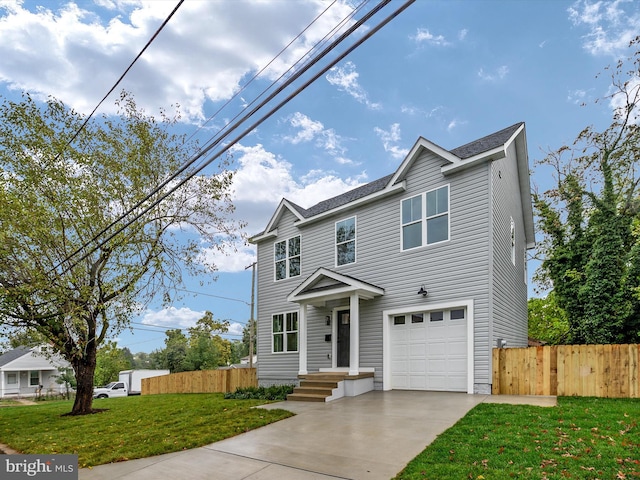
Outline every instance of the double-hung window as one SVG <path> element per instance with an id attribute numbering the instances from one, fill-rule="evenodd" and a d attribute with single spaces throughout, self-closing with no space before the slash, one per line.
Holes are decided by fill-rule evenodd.
<path id="1" fill-rule="evenodd" d="M 352 217 L 347 219 L 337 222 L 335 227 L 336 233 L 336 265 L 339 266 L 356 262 L 356 218 Z"/>
<path id="2" fill-rule="evenodd" d="M 298 312 L 292 312 L 284 314 L 277 314 L 272 316 L 272 337 L 273 353 L 294 352 L 298 351 Z"/>
<path id="3" fill-rule="evenodd" d="M 30 371 L 30 378 L 29 385 L 32 386 L 38 386 L 40 383 L 40 378 L 39 371 Z"/>
<path id="4" fill-rule="evenodd" d="M 406 250 L 449 240 L 449 186 L 447 185 L 404 200 L 401 204 L 402 238 L 402 250 Z"/>
<path id="5" fill-rule="evenodd" d="M 280 280 L 292 277 L 299 276 L 301 272 L 301 259 L 300 236 L 296 236 L 286 240 L 275 243 L 274 248 L 275 276 L 275 280 Z"/>

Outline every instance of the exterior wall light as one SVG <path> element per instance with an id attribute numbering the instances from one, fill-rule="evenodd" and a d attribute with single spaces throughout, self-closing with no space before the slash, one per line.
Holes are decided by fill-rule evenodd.
<path id="1" fill-rule="evenodd" d="M 422 285 L 420 289 L 417 293 L 422 296 L 425 297 L 429 294 L 428 293 L 424 285 Z"/>

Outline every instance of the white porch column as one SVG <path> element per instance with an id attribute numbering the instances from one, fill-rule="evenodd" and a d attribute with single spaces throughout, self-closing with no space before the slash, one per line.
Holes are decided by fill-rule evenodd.
<path id="1" fill-rule="evenodd" d="M 359 297 L 357 293 L 352 293 L 350 297 L 350 352 L 349 375 L 357 375 L 359 371 Z"/>
<path id="2" fill-rule="evenodd" d="M 299 363 L 299 375 L 305 375 L 308 373 L 307 368 L 307 303 L 301 303 L 298 321 L 298 341 Z"/>

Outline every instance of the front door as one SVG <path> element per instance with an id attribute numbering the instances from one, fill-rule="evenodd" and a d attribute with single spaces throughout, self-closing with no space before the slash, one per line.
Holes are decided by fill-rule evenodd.
<path id="1" fill-rule="evenodd" d="M 337 311 L 337 367 L 350 367 L 350 311 L 348 310 Z"/>

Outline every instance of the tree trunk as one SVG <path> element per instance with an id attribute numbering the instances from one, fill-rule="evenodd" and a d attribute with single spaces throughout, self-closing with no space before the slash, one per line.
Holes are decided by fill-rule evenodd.
<path id="1" fill-rule="evenodd" d="M 92 409 L 94 378 L 96 363 L 97 350 L 94 342 L 89 342 L 85 351 L 85 355 L 81 358 L 72 362 L 77 384 L 75 401 L 70 415 L 84 415 L 96 412 Z"/>

